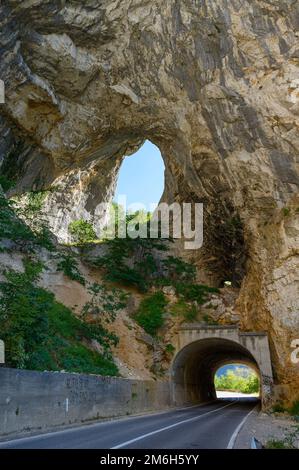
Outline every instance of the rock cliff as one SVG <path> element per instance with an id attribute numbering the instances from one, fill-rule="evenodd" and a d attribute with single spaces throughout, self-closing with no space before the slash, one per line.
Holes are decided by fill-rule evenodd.
<path id="1" fill-rule="evenodd" d="M 244 330 L 265 330 L 270 334 L 271 350 L 276 377 L 281 393 L 289 398 L 295 395 L 299 385 L 298 367 L 290 362 L 291 340 L 299 337 L 299 226 L 298 171 L 299 141 L 298 137 L 299 91 L 299 3 L 295 0 L 88 0 L 84 2 L 59 0 L 7 0 L 0 6 L 0 77 L 5 82 L 6 100 L 0 109 L 0 159 L 3 171 L 18 179 L 14 192 L 55 187 L 46 200 L 49 224 L 61 240 L 66 239 L 68 223 L 77 215 L 97 221 L 103 217 L 98 204 L 111 200 L 121 160 L 149 139 L 159 147 L 165 161 L 166 173 L 164 201 L 200 201 L 205 203 L 205 245 L 194 257 L 203 277 L 216 285 L 232 279 L 241 286 L 238 308 Z"/>

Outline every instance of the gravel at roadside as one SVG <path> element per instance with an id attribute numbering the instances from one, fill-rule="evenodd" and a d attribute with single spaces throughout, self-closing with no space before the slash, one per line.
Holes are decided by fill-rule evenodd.
<path id="1" fill-rule="evenodd" d="M 250 448 L 252 437 L 254 437 L 264 445 L 270 441 L 275 441 L 277 446 L 279 442 L 287 445 L 291 442 L 294 447 L 299 448 L 299 423 L 287 416 L 283 415 L 261 413 L 257 410 L 248 418 L 238 435 L 234 447 L 236 449 L 246 449 Z"/>

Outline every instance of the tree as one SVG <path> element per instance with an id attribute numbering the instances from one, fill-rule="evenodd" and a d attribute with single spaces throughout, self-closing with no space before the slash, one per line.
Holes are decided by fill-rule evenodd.
<path id="1" fill-rule="evenodd" d="M 97 237 L 94 229 L 91 223 L 90 223 L 83 219 L 79 219 L 70 223 L 68 227 L 69 232 L 72 236 L 75 242 L 82 243 L 90 242 L 91 241 L 96 239 Z"/>

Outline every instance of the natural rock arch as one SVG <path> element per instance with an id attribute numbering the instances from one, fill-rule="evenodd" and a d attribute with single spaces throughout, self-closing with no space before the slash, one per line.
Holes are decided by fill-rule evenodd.
<path id="1" fill-rule="evenodd" d="M 53 223 L 59 226 L 62 219 L 67 222 L 76 214 L 99 216 L 98 204 L 111 198 L 118 168 L 124 155 L 136 150 L 148 138 L 160 148 L 166 162 L 166 188 L 163 198 L 168 201 L 205 202 L 205 248 L 195 258 L 203 280 L 217 284 L 233 275 L 242 286 L 238 306 L 244 330 L 266 330 L 269 335 L 277 382 L 281 385 L 280 392 L 289 399 L 295 396 L 299 372 L 290 360 L 290 341 L 299 334 L 298 303 L 298 163 L 298 40 L 296 35 L 299 2 L 249 0 L 228 2 L 224 0 L 178 0 L 142 2 L 138 0 L 104 1 L 91 0 L 84 6 L 73 0 L 66 2 L 61 0 L 32 2 L 9 0 L 0 6 L 1 26 L 0 77 L 5 81 L 6 101 L 1 109 L 0 142 L 2 166 L 19 179 L 14 192 L 53 186 L 57 189 L 48 199 L 47 208 Z M 236 232 L 231 220 L 240 220 L 242 230 Z M 228 250 L 221 245 L 230 235 L 232 239 Z M 233 255 L 225 259 L 227 250 Z"/>

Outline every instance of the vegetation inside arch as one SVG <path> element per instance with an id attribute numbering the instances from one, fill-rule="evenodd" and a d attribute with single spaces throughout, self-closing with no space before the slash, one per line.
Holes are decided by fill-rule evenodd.
<path id="1" fill-rule="evenodd" d="M 259 378 L 256 372 L 248 366 L 239 364 L 231 364 L 222 367 L 218 369 L 215 375 L 214 381 L 216 392 L 222 391 L 237 392 L 245 394 L 259 394 L 260 384 Z"/>

